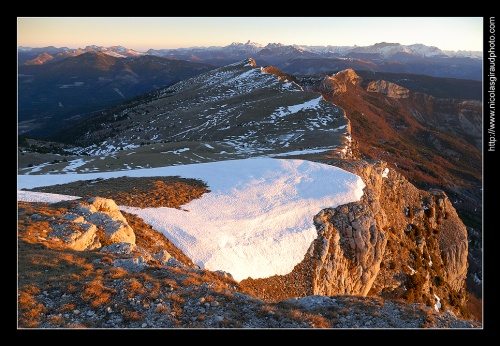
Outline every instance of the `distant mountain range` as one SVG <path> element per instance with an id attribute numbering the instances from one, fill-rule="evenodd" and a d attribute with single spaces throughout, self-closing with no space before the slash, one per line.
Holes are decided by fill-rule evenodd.
<path id="1" fill-rule="evenodd" d="M 251 57 L 261 66 L 273 66 L 284 73 L 297 76 L 310 75 L 329 75 L 350 68 L 359 73 L 379 73 L 384 72 L 419 75 L 452 79 L 461 79 L 456 83 L 452 81 L 447 89 L 452 90 L 454 84 L 463 91 L 464 80 L 477 91 L 472 93 L 468 89 L 460 95 L 456 94 L 450 97 L 481 99 L 481 89 L 476 87 L 482 79 L 482 52 L 451 52 L 420 44 L 408 45 L 384 42 L 365 47 L 329 46 L 309 46 L 287 45 L 271 43 L 264 46 L 250 41 L 246 43 L 233 43 L 224 47 L 193 47 L 189 48 L 150 50 L 141 53 L 121 46 L 102 47 L 90 46 L 83 49 L 58 48 L 52 46 L 41 48 L 18 47 L 18 132 L 39 136 L 50 136 L 60 123 L 70 119 L 74 122 L 85 119 L 95 112 L 117 105 L 126 100 L 221 66 L 225 66 Z M 431 94 L 436 89 L 432 82 L 429 89 L 423 92 Z"/>
<path id="2" fill-rule="evenodd" d="M 235 43 L 221 47 L 217 46 L 170 49 L 150 49 L 144 53 L 120 46 L 103 47 L 95 46 L 88 46 L 83 49 L 72 49 L 65 47 L 57 48 L 52 46 L 43 48 L 18 47 L 18 61 L 20 65 L 25 64 L 37 65 L 60 60 L 89 52 L 98 51 L 117 58 L 125 58 L 137 56 L 152 55 L 172 59 L 201 62 L 218 66 L 222 66 L 251 57 L 263 66 L 272 65 L 284 72 L 294 74 L 304 74 L 329 73 L 348 68 L 387 72 L 401 72 L 419 74 L 426 74 L 438 77 L 448 77 L 481 80 L 482 76 L 482 51 L 445 51 L 433 46 L 428 46 L 421 44 L 404 45 L 397 43 L 380 42 L 370 46 L 322 46 L 284 45 L 280 43 L 271 43 L 263 45 L 249 41 L 245 43 Z"/>
<path id="3" fill-rule="evenodd" d="M 328 58 L 366 56 L 396 60 L 413 57 L 418 58 L 460 58 L 483 59 L 482 51 L 458 51 L 442 50 L 433 46 L 427 46 L 422 44 L 402 45 L 398 43 L 389 43 L 383 42 L 368 46 L 331 46 L 284 45 L 280 43 L 271 43 L 264 45 L 249 41 L 245 43 L 234 42 L 227 46 L 194 47 L 171 49 L 150 49 L 145 52 L 130 49 L 120 46 L 114 46 L 106 47 L 93 45 L 82 48 L 55 47 L 53 46 L 37 48 L 23 47 L 18 47 L 18 60 L 20 64 L 40 64 L 52 60 L 58 60 L 92 51 L 99 51 L 112 56 L 122 58 L 143 55 L 152 55 L 175 58 L 179 58 L 183 60 L 210 59 L 220 60 L 222 55 L 225 59 L 239 57 L 250 54 L 258 59 L 267 56 L 275 56 L 271 59 L 277 59 L 279 55 L 283 59 L 303 57 L 303 58 L 318 57 Z M 43 53 L 48 59 L 35 60 Z"/>

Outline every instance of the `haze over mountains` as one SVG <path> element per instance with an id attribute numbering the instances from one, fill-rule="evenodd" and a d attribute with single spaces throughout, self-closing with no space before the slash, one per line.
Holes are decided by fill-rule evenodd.
<path id="1" fill-rule="evenodd" d="M 52 62 L 90 52 L 101 52 L 118 58 L 151 55 L 172 59 L 206 63 L 218 66 L 222 66 L 251 57 L 260 62 L 261 66 L 272 65 L 284 72 L 292 74 L 305 74 L 326 73 L 347 68 L 386 72 L 399 72 L 419 74 L 426 74 L 438 77 L 448 77 L 481 80 L 482 76 L 482 52 L 472 51 L 443 51 L 436 47 L 421 44 L 403 45 L 396 43 L 381 42 L 370 46 L 320 46 L 286 45 L 278 43 L 271 43 L 263 45 L 249 41 L 245 43 L 235 43 L 222 47 L 213 46 L 207 47 L 196 47 L 173 49 L 150 49 L 145 52 L 139 52 L 120 46 L 105 47 L 89 46 L 83 49 L 58 48 L 54 47 L 39 48 L 19 47 L 18 52 L 18 61 L 20 65 L 26 64 L 37 65 Z"/>
<path id="2" fill-rule="evenodd" d="M 303 57 L 303 58 L 320 57 L 328 58 L 347 57 L 364 57 L 391 59 L 419 58 L 463 58 L 482 59 L 482 51 L 445 51 L 433 46 L 427 46 L 422 44 L 402 45 L 398 43 L 389 43 L 385 42 L 377 43 L 371 46 L 331 46 L 284 45 L 280 43 L 270 43 L 266 45 L 248 41 L 244 43 L 234 42 L 227 46 L 192 47 L 173 49 L 150 49 L 145 52 L 138 51 L 120 46 L 105 47 L 92 45 L 83 48 L 53 47 L 55 46 L 37 48 L 33 47 L 18 47 L 18 59 L 20 64 L 41 64 L 51 60 L 58 60 L 92 51 L 99 51 L 115 57 L 127 57 L 143 55 L 153 55 L 167 57 L 176 57 L 182 60 L 196 59 L 214 59 L 218 61 L 229 58 L 238 60 L 249 55 L 261 59 L 268 55 L 273 60 L 280 61 L 284 59 Z"/>

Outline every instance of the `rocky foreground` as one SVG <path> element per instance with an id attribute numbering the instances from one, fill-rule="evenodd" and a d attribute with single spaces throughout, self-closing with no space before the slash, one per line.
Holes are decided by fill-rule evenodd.
<path id="1" fill-rule="evenodd" d="M 316 295 L 273 302 L 267 302 L 252 295 L 225 273 L 212 272 L 198 268 L 163 236 L 132 214 L 123 213 L 123 220 L 113 200 L 99 198 L 91 198 L 52 204 L 19 202 L 18 265 L 18 329 L 74 328 L 93 329 L 140 329 L 185 328 L 216 329 L 220 328 L 241 329 L 324 328 L 347 329 L 406 329 L 425 328 L 482 329 L 480 323 L 457 318 L 451 311 L 439 312 L 421 303 L 408 304 L 402 300 L 385 300 L 381 298 L 347 295 L 325 296 Z M 96 238 L 75 228 L 75 219 L 81 225 L 92 219 L 96 227 L 83 227 L 91 233 L 95 231 Z M 112 218 L 116 226 L 103 231 Z M 124 241 L 134 235 L 135 243 Z M 82 251 L 82 240 L 89 245 Z"/>

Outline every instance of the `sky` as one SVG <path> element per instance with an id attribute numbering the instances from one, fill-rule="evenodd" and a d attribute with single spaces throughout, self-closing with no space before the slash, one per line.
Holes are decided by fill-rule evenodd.
<path id="1" fill-rule="evenodd" d="M 369 46 L 379 42 L 399 43 L 404 45 L 419 44 L 436 47 L 442 50 L 460 50 L 483 51 L 483 17 L 17 17 L 17 46 L 36 48 L 51 46 L 74 48 L 84 48 L 91 45 L 104 46 L 121 46 L 143 52 L 149 49 L 167 49 L 216 46 L 227 46 L 234 42 L 243 43 L 249 41 L 265 45 L 269 43 L 281 43 L 285 45 L 331 46 Z"/>
<path id="2" fill-rule="evenodd" d="M 221 270 L 230 274 L 238 282 L 249 277 L 256 279 L 288 274 L 303 258 L 317 234 L 312 218 L 323 209 L 357 201 L 361 198 L 365 185 L 359 176 L 333 166 L 303 160 L 260 157 L 254 158 L 113 172 L 70 174 L 18 175 L 18 201 L 39 202 L 55 202 L 79 197 L 55 194 L 28 192 L 20 189 L 61 184 L 74 181 L 116 177 L 167 176 L 177 175 L 186 178 L 200 179 L 208 185 L 209 192 L 177 209 L 173 208 L 136 208 L 119 206 L 120 210 L 136 214 L 156 230 L 162 233 L 198 266 L 211 271 Z"/>

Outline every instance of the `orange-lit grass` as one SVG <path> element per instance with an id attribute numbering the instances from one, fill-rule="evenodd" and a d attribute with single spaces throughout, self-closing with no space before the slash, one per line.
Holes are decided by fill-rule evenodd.
<path id="1" fill-rule="evenodd" d="M 30 328 L 37 327 L 39 323 L 39 319 L 41 314 L 46 312 L 46 308 L 33 297 L 33 294 L 38 294 L 38 289 L 33 287 L 27 286 L 25 291 L 19 291 L 18 296 L 18 314 L 19 324 Z"/>
<path id="2" fill-rule="evenodd" d="M 82 300 L 88 302 L 93 307 L 105 306 L 110 303 L 113 294 L 116 294 L 116 291 L 105 286 L 100 279 L 101 278 L 97 278 L 93 280 L 95 281 L 90 282 L 83 287 L 83 291 L 80 296 Z"/>

